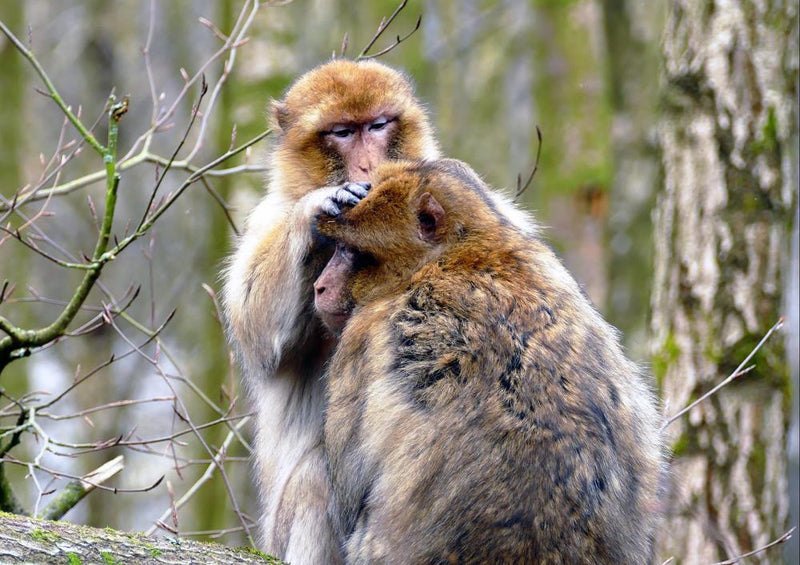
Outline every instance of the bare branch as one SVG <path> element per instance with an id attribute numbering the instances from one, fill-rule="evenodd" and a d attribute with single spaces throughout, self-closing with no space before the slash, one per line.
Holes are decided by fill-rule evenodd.
<path id="1" fill-rule="evenodd" d="M 170 516 L 173 511 L 173 506 L 176 511 L 186 504 L 199 490 L 202 486 L 212 478 L 216 467 L 220 466 L 226 452 L 235 436 L 233 429 L 228 434 L 217 452 L 213 457 L 213 461 L 209 464 L 201 477 L 185 492 L 183 496 L 161 514 L 161 515 L 147 531 L 147 535 L 151 535 L 158 527 L 162 527 L 164 521 Z M 235 431 L 240 431 L 248 422 L 250 418 L 243 418 L 235 427 Z M 243 524 L 242 528 L 249 532 L 249 527 Z"/>
<path id="2" fill-rule="evenodd" d="M 397 35 L 394 43 L 393 43 L 374 54 L 368 55 L 362 52 L 356 60 L 363 60 L 376 58 L 388 53 L 405 41 L 418 31 L 421 25 L 422 17 L 420 14 L 415 25 L 411 31 L 410 31 L 404 36 Z"/>
<path id="3" fill-rule="evenodd" d="M 0 22 L 0 29 L 8 38 L 33 67 L 47 88 L 48 94 L 56 103 L 64 114 L 80 133 L 82 138 L 86 140 L 95 151 L 103 157 L 106 153 L 106 148 L 101 145 L 93 135 L 82 123 L 66 104 L 61 97 L 47 74 L 32 52 L 24 46 L 5 24 L 1 19 Z"/>
<path id="4" fill-rule="evenodd" d="M 59 520 L 98 485 L 103 483 L 121 471 L 124 467 L 124 456 L 120 455 L 109 461 L 80 479 L 69 482 L 56 496 L 41 513 L 38 517 L 47 520 Z"/>
<path id="5" fill-rule="evenodd" d="M 396 9 L 387 19 L 383 19 L 379 25 L 375 33 L 369 42 L 362 50 L 356 58 L 358 60 L 374 58 L 389 52 L 409 37 L 418 30 L 421 24 L 421 15 L 418 19 L 414 29 L 401 39 L 398 34 L 395 43 L 373 55 L 368 55 L 368 53 L 373 46 L 395 19 L 400 12 L 405 8 L 408 0 L 402 0 Z"/>
<path id="6" fill-rule="evenodd" d="M 230 209 L 228 205 L 219 194 L 211 185 L 205 176 L 200 179 L 202 184 L 208 193 L 221 208 L 228 222 L 236 236 L 241 235 L 230 213 Z"/>
<path id="7" fill-rule="evenodd" d="M 755 347 L 731 374 L 721 382 L 699 398 L 681 410 L 671 417 L 662 425 L 661 429 L 664 430 L 671 424 L 699 404 L 717 392 L 738 377 L 750 371 L 751 367 L 743 371 L 743 368 L 762 347 L 775 331 L 779 330 L 784 325 L 784 319 L 782 316 L 768 331 Z"/>
<path id="8" fill-rule="evenodd" d="M 715 563 L 712 565 L 731 565 L 738 563 L 747 558 L 762 552 L 773 547 L 784 543 L 789 540 L 797 527 L 793 527 L 778 538 L 763 546 L 754 550 L 735 557 L 731 559 Z"/>
<path id="9" fill-rule="evenodd" d="M 166 164 L 165 169 L 158 179 L 151 193 L 147 204 L 144 209 L 143 215 L 138 225 L 137 232 L 145 222 L 153 204 L 156 195 L 163 181 L 166 176 L 166 172 L 170 170 L 174 161 L 184 144 L 194 124 L 199 112 L 200 103 L 207 92 L 207 84 L 204 76 L 202 77 L 200 94 L 196 103 L 193 107 L 189 123 L 186 128 L 176 148 L 173 152 Z"/>

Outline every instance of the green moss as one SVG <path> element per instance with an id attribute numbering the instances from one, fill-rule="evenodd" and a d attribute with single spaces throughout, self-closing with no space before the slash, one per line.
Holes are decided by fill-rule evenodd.
<path id="1" fill-rule="evenodd" d="M 673 457 L 677 458 L 683 455 L 688 451 L 689 445 L 689 437 L 687 433 L 683 433 L 675 442 L 672 447 L 672 451 Z"/>
<path id="2" fill-rule="evenodd" d="M 151 544 L 146 542 L 142 541 L 143 546 L 145 547 L 148 552 L 152 557 L 156 557 L 162 554 L 163 552 Z"/>
<path id="3" fill-rule="evenodd" d="M 102 551 L 99 551 L 100 555 L 104 561 L 107 565 L 117 565 L 117 561 L 116 560 L 111 553 Z"/>
<path id="4" fill-rule="evenodd" d="M 767 118 L 763 127 L 760 138 L 756 140 L 752 143 L 750 148 L 754 154 L 771 153 L 775 152 L 779 149 L 778 126 L 776 113 L 774 107 L 770 106 L 767 112 Z"/>
<path id="5" fill-rule="evenodd" d="M 676 362 L 680 355 L 681 351 L 676 342 L 674 332 L 669 332 L 663 346 L 660 351 L 653 355 L 652 362 L 652 369 L 656 384 L 660 391 L 663 387 L 663 382 L 669 367 Z"/>
<path id="6" fill-rule="evenodd" d="M 266 563 L 272 565 L 281 565 L 284 563 L 276 558 L 263 552 L 251 547 L 247 546 L 242 546 L 240 547 L 232 548 L 233 550 L 247 555 L 251 555 L 259 557 L 265 560 Z"/>
<path id="7" fill-rule="evenodd" d="M 54 543 L 60 539 L 59 535 L 53 532 L 47 531 L 40 528 L 37 528 L 31 531 L 30 536 L 34 539 L 40 542 L 49 543 Z"/>
<path id="8" fill-rule="evenodd" d="M 66 555 L 68 562 L 67 560 L 68 565 L 82 565 L 82 561 L 78 555 L 70 552 Z"/>

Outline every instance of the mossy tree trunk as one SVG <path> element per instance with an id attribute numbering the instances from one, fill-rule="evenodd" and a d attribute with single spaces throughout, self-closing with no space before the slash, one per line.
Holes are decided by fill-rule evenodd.
<path id="1" fill-rule="evenodd" d="M 655 270 L 652 300 L 653 364 L 670 415 L 707 391 L 737 366 L 781 315 L 784 268 L 797 190 L 791 143 L 796 133 L 797 1 L 755 3 L 733 0 L 723 8 L 712 0 L 670 0 L 664 37 L 665 73 L 663 100 L 665 114 L 658 130 L 664 177 L 655 217 Z M 711 563 L 763 545 L 784 533 L 788 511 L 785 446 L 789 416 L 790 388 L 783 340 L 777 335 L 754 357 L 755 368 L 667 428 L 674 452 L 670 511 L 658 557 L 675 556 L 680 563 Z M 752 563 L 775 563 L 781 553 L 779 548 L 753 557 Z"/>

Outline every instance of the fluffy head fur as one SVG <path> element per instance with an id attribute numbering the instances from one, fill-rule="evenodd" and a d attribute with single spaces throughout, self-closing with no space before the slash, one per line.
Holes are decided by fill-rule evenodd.
<path id="1" fill-rule="evenodd" d="M 272 188 L 286 192 L 292 199 L 298 199 L 312 189 L 344 182 L 343 167 L 337 155 L 325 150 L 320 136 L 334 125 L 348 122 L 366 123 L 382 116 L 396 118 L 398 126 L 387 155 L 388 159 L 433 159 L 438 157 L 438 148 L 425 110 L 417 100 L 410 80 L 401 72 L 374 61 L 334 60 L 305 73 L 290 88 L 282 100 L 270 103 L 270 123 L 279 137 L 277 150 L 273 161 L 274 179 L 280 179 L 279 185 Z"/>

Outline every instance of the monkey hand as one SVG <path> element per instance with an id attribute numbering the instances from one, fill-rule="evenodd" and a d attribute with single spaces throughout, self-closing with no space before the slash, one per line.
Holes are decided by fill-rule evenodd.
<path id="1" fill-rule="evenodd" d="M 311 199 L 309 206 L 312 217 L 317 218 L 324 215 L 335 217 L 339 216 L 345 208 L 355 206 L 362 199 L 366 196 L 371 186 L 370 182 L 350 182 L 339 186 L 327 187 L 317 190 L 310 194 Z"/>

